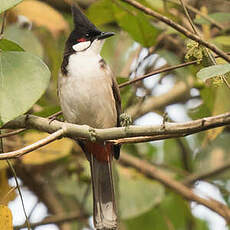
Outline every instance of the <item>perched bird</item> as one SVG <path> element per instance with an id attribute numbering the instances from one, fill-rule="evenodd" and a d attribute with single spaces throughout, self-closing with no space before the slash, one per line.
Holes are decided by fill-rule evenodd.
<path id="1" fill-rule="evenodd" d="M 119 117 L 121 110 L 121 104 L 119 90 L 118 86 L 112 72 L 109 67 L 100 55 L 104 40 L 114 35 L 112 32 L 102 32 L 92 23 L 88 19 L 77 6 L 72 6 L 72 12 L 74 23 L 74 28 L 66 42 L 61 71 L 58 82 L 58 91 L 61 107 L 65 118 L 68 122 L 83 125 L 87 125 L 94 128 L 108 128 L 120 126 Z M 78 142 L 90 163 L 93 193 L 93 210 L 94 224 L 96 229 L 117 229 L 118 221 L 112 170 L 112 157 L 119 158 L 120 147 L 111 144 L 100 142 L 94 142 L 79 140 Z"/>

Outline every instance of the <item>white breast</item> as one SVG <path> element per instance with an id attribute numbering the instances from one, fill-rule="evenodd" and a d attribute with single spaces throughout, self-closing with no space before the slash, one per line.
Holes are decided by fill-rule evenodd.
<path id="1" fill-rule="evenodd" d="M 59 96 L 62 109 L 64 116 L 68 122 L 79 124 L 85 124 L 97 128 L 107 128 L 116 126 L 117 116 L 114 97 L 113 98 L 112 85 L 112 75 L 109 67 L 101 68 L 100 65 L 101 56 L 96 54 L 93 50 L 89 49 L 86 51 L 77 53 L 70 56 L 67 68 L 68 72 L 68 76 L 59 77 Z"/>

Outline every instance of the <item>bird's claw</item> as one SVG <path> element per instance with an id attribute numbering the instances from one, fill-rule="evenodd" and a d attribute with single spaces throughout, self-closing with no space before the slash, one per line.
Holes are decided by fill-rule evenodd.
<path id="1" fill-rule="evenodd" d="M 132 124 L 132 119 L 130 115 L 126 113 L 122 113 L 120 116 L 120 123 L 122 127 L 127 127 Z"/>
<path id="2" fill-rule="evenodd" d="M 94 129 L 90 127 L 89 129 L 89 133 L 90 141 L 92 142 L 96 142 L 96 133 L 95 129 Z"/>

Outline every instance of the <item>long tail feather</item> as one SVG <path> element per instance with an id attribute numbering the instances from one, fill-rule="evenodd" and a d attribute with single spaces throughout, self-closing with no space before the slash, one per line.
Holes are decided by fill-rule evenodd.
<path id="1" fill-rule="evenodd" d="M 92 182 L 93 192 L 94 210 L 93 208 L 94 214 L 94 225 L 97 230 L 101 229 L 106 230 L 113 230 L 117 229 L 117 212 L 115 200 L 115 194 L 113 182 L 112 167 L 112 156 L 109 156 L 109 159 L 106 161 L 99 161 L 94 154 L 90 154 L 90 163 Z"/>

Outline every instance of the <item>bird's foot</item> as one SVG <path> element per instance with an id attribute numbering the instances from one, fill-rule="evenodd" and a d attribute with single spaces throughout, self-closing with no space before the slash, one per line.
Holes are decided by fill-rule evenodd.
<path id="1" fill-rule="evenodd" d="M 122 127 L 127 127 L 132 124 L 132 119 L 130 115 L 126 113 L 122 113 L 120 116 L 120 123 Z"/>

